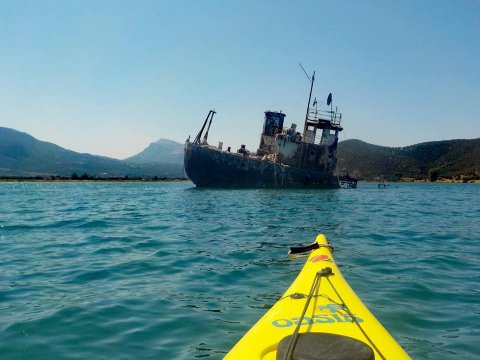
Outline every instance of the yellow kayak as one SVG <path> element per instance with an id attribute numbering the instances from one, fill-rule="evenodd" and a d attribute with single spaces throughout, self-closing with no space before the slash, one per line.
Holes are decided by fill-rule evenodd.
<path id="1" fill-rule="evenodd" d="M 300 252 L 312 250 L 304 266 L 299 275 L 282 297 L 240 340 L 223 359 L 252 360 L 256 359 L 297 360 L 330 360 L 411 359 L 408 355 L 359 299 L 343 277 L 332 256 L 333 249 L 324 235 L 318 235 L 314 244 L 303 248 L 291 248 L 289 253 L 291 257 Z"/>

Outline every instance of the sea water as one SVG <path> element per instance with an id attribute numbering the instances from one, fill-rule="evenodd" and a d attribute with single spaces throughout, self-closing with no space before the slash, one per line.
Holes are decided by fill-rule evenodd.
<path id="1" fill-rule="evenodd" d="M 220 359 L 283 293 L 299 272 L 305 260 L 289 260 L 286 255 L 289 246 L 313 242 L 318 233 L 325 233 L 335 248 L 334 255 L 346 279 L 368 307 L 414 359 L 479 359 L 480 320 L 480 184 L 396 184 L 381 190 L 376 184 L 360 183 L 358 189 L 320 190 L 218 190 L 198 189 L 191 183 L 160 183 L 0 182 L 0 359 Z"/>

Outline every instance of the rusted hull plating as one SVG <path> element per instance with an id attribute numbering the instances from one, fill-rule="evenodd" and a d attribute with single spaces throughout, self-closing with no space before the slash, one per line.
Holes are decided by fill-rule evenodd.
<path id="1" fill-rule="evenodd" d="M 255 188 L 340 188 L 338 177 L 330 173 L 320 171 L 304 170 L 272 161 L 221 151 L 215 148 L 186 142 L 185 147 L 184 162 L 186 175 L 199 187 Z"/>

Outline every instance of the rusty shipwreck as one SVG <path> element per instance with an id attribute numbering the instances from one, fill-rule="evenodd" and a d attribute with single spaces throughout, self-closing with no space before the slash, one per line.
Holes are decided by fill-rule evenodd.
<path id="1" fill-rule="evenodd" d="M 289 128 L 284 128 L 285 113 L 273 111 L 265 111 L 263 127 L 259 147 L 256 153 L 250 153 L 243 144 L 240 149 L 233 153 L 228 147 L 225 151 L 221 142 L 218 146 L 212 146 L 208 144 L 208 134 L 215 111 L 211 110 L 205 120 L 201 129 L 193 141 L 187 140 L 185 144 L 184 155 L 184 164 L 186 174 L 197 187 L 256 188 L 336 188 L 340 187 L 339 177 L 335 174 L 336 162 L 336 155 L 339 132 L 342 131 L 341 122 L 342 114 L 333 109 L 331 93 L 327 99 L 327 106 L 331 107 L 324 110 L 318 110 L 316 98 L 310 107 L 315 74 L 314 72 L 310 82 L 310 92 L 304 124 L 303 133 L 297 132 L 296 125 L 292 123 Z"/>

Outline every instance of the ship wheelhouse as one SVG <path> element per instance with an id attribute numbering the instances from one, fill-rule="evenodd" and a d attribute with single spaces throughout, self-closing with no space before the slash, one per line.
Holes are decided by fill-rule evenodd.
<path id="1" fill-rule="evenodd" d="M 281 112 L 269 111 L 268 109 L 265 113 L 263 128 L 260 140 L 260 144 L 257 153 L 258 156 L 262 156 L 270 154 L 275 152 L 275 137 L 283 132 L 284 121 L 286 114 Z"/>
<path id="2" fill-rule="evenodd" d="M 344 129 L 340 126 L 342 114 L 332 110 L 330 111 L 323 111 L 315 109 L 311 109 L 305 122 L 304 138 L 304 142 L 311 144 L 324 145 L 331 146 L 338 137 L 338 133 Z"/>

